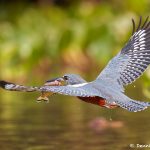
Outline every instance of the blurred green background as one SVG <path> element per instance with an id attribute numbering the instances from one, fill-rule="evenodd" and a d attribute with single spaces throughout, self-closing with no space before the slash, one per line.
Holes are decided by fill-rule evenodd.
<path id="1" fill-rule="evenodd" d="M 150 0 L 128 0 L 124 1 L 116 0 L 23 0 L 10 1 L 0 0 L 0 79 L 27 85 L 41 85 L 47 80 L 51 78 L 60 76 L 66 73 L 75 73 L 79 74 L 89 81 L 93 80 L 105 66 L 110 59 L 117 54 L 128 40 L 131 34 L 132 28 L 131 18 L 133 18 L 138 22 L 139 16 L 147 17 L 150 12 Z M 35 93 L 31 94 L 27 93 L 13 93 L 0 90 L 0 125 L 0 146 L 3 150 L 8 149 L 22 149 L 45 150 L 54 149 L 58 150 L 75 149 L 99 150 L 112 149 L 129 149 L 129 144 L 136 143 L 150 144 L 150 123 L 149 116 L 150 110 L 138 113 L 130 113 L 122 109 L 110 110 L 75 100 L 77 99 L 60 95 L 52 97 L 52 101 L 48 104 L 38 104 L 34 101 L 38 95 Z M 150 97 L 150 70 L 149 67 L 145 74 L 136 82 L 129 86 L 126 91 L 127 95 L 139 100 L 143 99 L 148 101 Z M 91 128 L 88 124 L 97 117 L 103 117 L 111 123 L 111 118 L 114 120 L 120 120 L 124 126 L 120 129 L 109 128 L 101 132 L 95 131 L 95 126 Z M 145 125 L 141 124 L 145 121 Z"/>

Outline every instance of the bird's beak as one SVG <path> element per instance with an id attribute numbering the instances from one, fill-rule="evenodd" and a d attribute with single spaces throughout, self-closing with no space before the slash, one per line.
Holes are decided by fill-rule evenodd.
<path id="1" fill-rule="evenodd" d="M 47 86 L 59 86 L 64 85 L 65 80 L 64 79 L 63 77 L 57 77 L 59 78 L 54 78 L 50 80 L 46 81 L 44 85 Z"/>

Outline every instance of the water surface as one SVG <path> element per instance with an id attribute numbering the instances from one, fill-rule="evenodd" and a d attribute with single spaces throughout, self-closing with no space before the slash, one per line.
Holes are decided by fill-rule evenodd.
<path id="1" fill-rule="evenodd" d="M 34 100 L 39 96 L 37 93 L 32 94 L 30 93 L 19 93 L 3 91 L 0 91 L 0 149 L 7 150 L 15 150 L 19 149 L 24 150 L 79 150 L 87 149 L 86 150 L 122 150 L 130 149 L 130 144 L 150 144 L 150 109 L 141 112 L 135 113 L 128 112 L 122 109 L 109 110 L 93 105 L 80 101 L 75 98 L 64 96 L 57 95 L 51 98 L 49 104 L 43 103 L 38 103 Z M 101 120 L 101 118 L 106 119 L 108 124 L 119 120 L 123 124 L 117 128 L 109 127 L 104 128 L 100 125 L 90 125 L 94 124 L 95 120 Z"/>

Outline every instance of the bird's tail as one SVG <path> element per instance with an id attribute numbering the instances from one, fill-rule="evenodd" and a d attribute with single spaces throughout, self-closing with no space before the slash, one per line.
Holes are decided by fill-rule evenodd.
<path id="1" fill-rule="evenodd" d="M 129 99 L 127 99 L 124 101 L 115 101 L 119 106 L 129 111 L 134 112 L 141 111 L 145 109 L 150 106 L 150 102 L 143 102 L 134 100 L 127 98 Z"/>

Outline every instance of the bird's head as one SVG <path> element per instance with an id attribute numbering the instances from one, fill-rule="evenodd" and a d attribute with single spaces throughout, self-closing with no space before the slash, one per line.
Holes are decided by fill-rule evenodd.
<path id="1" fill-rule="evenodd" d="M 74 74 L 66 74 L 61 78 L 63 78 L 67 85 L 73 85 L 82 83 L 86 83 L 86 81 L 78 75 Z"/>
<path id="2" fill-rule="evenodd" d="M 56 78 L 54 78 L 45 82 L 44 86 L 59 86 L 68 85 L 72 85 L 85 83 L 87 82 L 78 75 L 74 74 L 65 74 L 64 76 Z M 41 100 L 49 101 L 48 100 L 48 96 L 50 96 L 54 94 L 53 92 L 42 92 L 41 96 L 36 99 L 38 100 L 36 101 L 41 102 Z M 2 86 L 0 83 L 0 87 L 1 85 L 3 88 L 3 84 L 6 84 L 2 82 Z"/>
<path id="3" fill-rule="evenodd" d="M 69 85 L 73 85 L 82 83 L 86 83 L 86 81 L 78 75 L 74 74 L 65 74 L 64 76 L 56 78 L 46 81 L 45 85 L 49 86 L 53 86 L 54 84 L 54 86 Z"/>

